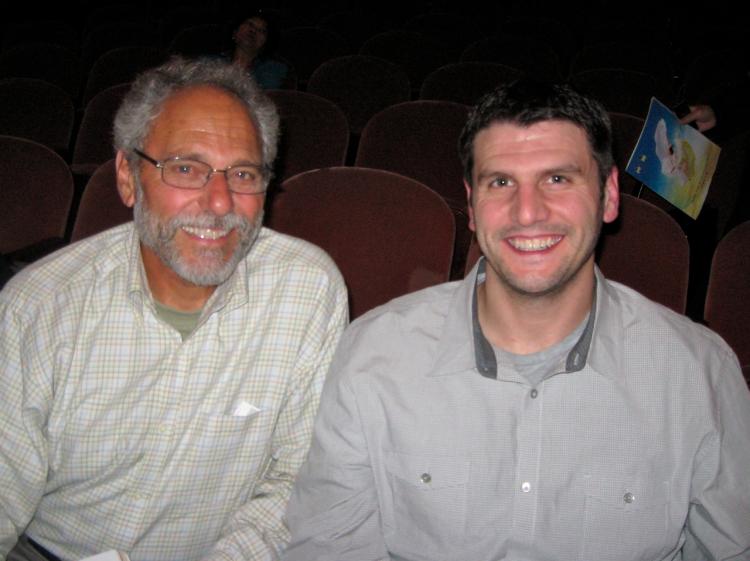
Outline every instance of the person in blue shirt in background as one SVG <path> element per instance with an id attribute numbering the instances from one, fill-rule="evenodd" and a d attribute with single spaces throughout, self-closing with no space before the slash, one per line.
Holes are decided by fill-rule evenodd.
<path id="1" fill-rule="evenodd" d="M 289 73 L 289 65 L 274 55 L 278 37 L 278 30 L 275 19 L 271 13 L 259 9 L 248 16 L 238 18 L 237 23 L 232 26 L 232 45 L 226 55 L 234 63 L 246 69 L 260 87 L 264 89 L 277 89 L 282 88 Z"/>

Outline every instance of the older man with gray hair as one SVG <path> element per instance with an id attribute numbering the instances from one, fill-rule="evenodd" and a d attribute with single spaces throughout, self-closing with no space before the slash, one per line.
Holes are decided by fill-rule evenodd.
<path id="1" fill-rule="evenodd" d="M 281 518 L 296 474 L 306 454 L 323 379 L 347 316 L 346 290 L 336 266 L 319 248 L 261 227 L 264 198 L 277 145 L 278 117 L 274 106 L 239 68 L 217 60 L 172 60 L 138 77 L 115 118 L 117 186 L 124 204 L 134 207 L 134 220 L 68 247 L 16 274 L 0 295 L 0 384 L 3 388 L 0 427 L 0 559 L 77 559 L 110 549 L 128 554 L 133 561 L 275 559 L 289 538 Z"/>

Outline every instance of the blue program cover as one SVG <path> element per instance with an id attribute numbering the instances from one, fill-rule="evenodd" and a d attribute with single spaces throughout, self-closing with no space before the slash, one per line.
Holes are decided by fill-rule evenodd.
<path id="1" fill-rule="evenodd" d="M 626 167 L 628 173 L 693 218 L 697 217 L 703 205 L 719 156 L 720 148 L 691 126 L 681 124 L 675 114 L 666 106 L 655 98 L 651 98 L 649 110 L 641 135 Z"/>

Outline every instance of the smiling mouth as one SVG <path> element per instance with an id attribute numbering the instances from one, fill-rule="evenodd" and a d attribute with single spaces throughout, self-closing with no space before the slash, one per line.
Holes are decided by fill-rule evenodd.
<path id="1" fill-rule="evenodd" d="M 556 235 L 558 236 L 534 237 L 515 237 L 507 238 L 508 243 L 515 249 L 520 251 L 527 252 L 542 251 L 551 248 L 560 242 L 563 238 L 563 236 Z"/>
<path id="2" fill-rule="evenodd" d="M 230 233 L 231 230 L 207 228 L 202 228 L 187 226 L 183 226 L 182 229 L 189 234 L 203 240 L 216 240 L 226 236 Z"/>

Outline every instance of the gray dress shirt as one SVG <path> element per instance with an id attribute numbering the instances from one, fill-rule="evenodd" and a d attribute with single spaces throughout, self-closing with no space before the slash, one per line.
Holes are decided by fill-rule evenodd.
<path id="1" fill-rule="evenodd" d="M 584 333 L 557 370 L 533 388 L 524 376 L 498 366 L 473 314 L 477 269 L 462 282 L 442 285 L 400 298 L 357 319 L 344 334 L 325 386 L 311 450 L 297 480 L 286 514 L 292 537 L 286 560 L 449 560 L 598 561 L 750 559 L 750 396 L 734 354 L 715 333 L 597 274 L 596 303 Z"/>

